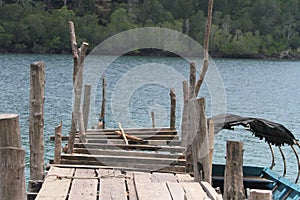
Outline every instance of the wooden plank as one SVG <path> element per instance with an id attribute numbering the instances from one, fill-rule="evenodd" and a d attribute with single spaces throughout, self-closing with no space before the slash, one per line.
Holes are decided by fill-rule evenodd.
<path id="1" fill-rule="evenodd" d="M 143 141 L 152 140 L 166 140 L 168 141 L 179 140 L 179 136 L 175 135 L 148 135 L 136 134 L 133 136 L 138 137 L 143 139 Z M 88 139 L 93 139 L 97 140 L 106 139 L 118 139 L 122 138 L 118 135 L 116 134 L 87 134 L 86 137 Z M 67 141 L 69 137 L 67 136 L 62 136 L 62 140 L 65 141 Z M 50 140 L 53 141 L 55 140 L 55 136 L 50 136 Z M 80 136 L 76 135 L 76 139 L 80 138 L 78 137 Z"/>
<path id="2" fill-rule="evenodd" d="M 65 168 L 51 167 L 46 178 L 44 183 L 40 191 L 37 196 L 36 200 L 51 199 L 60 200 L 64 200 L 67 198 L 68 192 L 71 182 L 72 179 L 69 177 L 72 177 L 74 173 L 75 169 L 73 168 Z"/>
<path id="3" fill-rule="evenodd" d="M 172 199 L 173 200 L 185 200 L 185 193 L 180 183 L 171 182 L 167 182 L 167 186 L 171 195 Z"/>
<path id="4" fill-rule="evenodd" d="M 144 145 L 133 145 L 113 144 L 106 144 L 88 143 L 84 144 L 80 143 L 75 143 L 74 146 L 74 148 L 80 148 L 99 149 L 103 149 L 118 150 L 122 149 L 131 150 L 142 150 L 153 151 L 170 152 L 183 153 L 184 149 L 183 147 L 177 146 L 162 146 Z"/>
<path id="5" fill-rule="evenodd" d="M 144 151 L 145 152 L 139 151 L 134 151 L 116 150 L 106 150 L 92 149 L 74 148 L 73 152 L 76 153 L 84 154 L 101 155 L 121 156 L 126 156 L 145 157 L 161 158 L 180 159 L 185 159 L 184 154 L 180 153 L 181 154 L 172 154 L 160 153 L 158 152 L 156 153 Z"/>
<path id="6" fill-rule="evenodd" d="M 211 198 L 213 200 L 220 200 L 224 199 L 222 197 L 222 195 L 218 194 L 214 188 L 207 182 L 205 181 L 201 181 L 200 183 L 204 191 L 205 191 L 209 198 Z"/>
<path id="7" fill-rule="evenodd" d="M 180 183 L 183 188 L 185 192 L 185 195 L 186 199 L 191 200 L 196 200 L 203 199 L 207 198 L 207 195 L 202 188 L 199 183 L 195 182 L 180 182 Z"/>
<path id="8" fill-rule="evenodd" d="M 103 166 L 107 166 L 107 168 L 117 168 L 127 170 L 146 171 L 164 172 L 181 173 L 185 172 L 185 166 L 172 165 L 168 165 L 148 164 L 133 163 L 108 162 L 94 161 L 78 160 L 68 160 L 62 159 L 60 163 L 62 164 L 77 165 L 88 165 Z"/>
<path id="9" fill-rule="evenodd" d="M 151 171 L 160 172 L 181 173 L 183 173 L 185 172 L 185 168 L 180 166 L 162 166 L 162 168 L 159 168 L 159 166 L 154 166 L 157 167 L 152 170 L 149 169 L 144 167 L 145 168 L 140 168 L 126 167 L 122 164 L 120 167 L 111 165 L 96 165 L 98 164 L 91 165 L 87 165 L 83 163 L 78 164 L 68 164 L 62 163 L 58 165 L 56 164 L 51 164 L 51 160 L 50 159 L 50 163 L 48 166 L 52 167 L 71 168 L 69 167 L 80 168 L 87 168 L 92 169 L 96 168 L 115 169 L 130 171 L 136 171 L 147 172 Z M 147 164 L 146 166 L 148 166 Z M 158 168 L 160 169 L 157 169 Z"/>
<path id="10" fill-rule="evenodd" d="M 61 159 L 70 160 L 78 160 L 93 161 L 110 162 L 114 162 L 133 163 L 152 164 L 171 165 L 179 165 L 184 166 L 185 164 L 185 160 L 183 159 L 158 158 L 144 157 L 124 156 L 120 156 L 100 155 L 95 155 L 81 154 L 77 154 L 73 153 L 75 154 L 65 154 L 61 156 Z"/>
<path id="11" fill-rule="evenodd" d="M 136 193 L 136 190 L 134 182 L 134 177 L 133 172 L 127 172 L 126 175 L 128 178 L 126 180 L 127 189 L 128 191 L 127 190 L 128 194 L 128 200 L 138 200 Z"/>
<path id="12" fill-rule="evenodd" d="M 194 182 L 194 179 L 188 174 L 177 174 L 175 175 L 179 183 L 180 182 Z"/>
<path id="13" fill-rule="evenodd" d="M 136 173 L 135 171 L 134 176 L 134 180 L 136 188 L 137 194 L 139 200 L 154 200 L 152 199 L 159 200 L 172 200 L 171 196 L 167 187 L 165 183 L 153 183 L 151 180 L 151 175 L 148 173 Z"/>
<path id="14" fill-rule="evenodd" d="M 139 142 L 131 141 L 129 139 L 128 143 L 131 144 L 138 144 L 155 145 L 165 146 L 167 145 L 180 146 L 181 143 L 180 140 L 144 140 Z M 85 142 L 89 143 L 93 143 L 106 144 L 125 144 L 124 141 L 125 140 L 117 139 L 106 139 L 108 138 L 97 139 L 89 138 L 85 140 L 87 141 Z M 78 143 L 79 141 L 79 139 L 76 139 L 75 142 Z"/>
<path id="15" fill-rule="evenodd" d="M 162 183 L 171 182 L 177 182 L 177 178 L 173 175 L 175 174 L 167 173 L 161 173 L 155 172 L 151 174 L 151 178 L 152 182 L 158 182 Z"/>
<path id="16" fill-rule="evenodd" d="M 69 196 L 69 200 L 83 200 L 81 199 L 90 200 L 96 200 L 97 198 L 97 192 L 98 180 L 94 178 L 98 177 L 97 176 L 94 169 L 76 169 L 75 174 L 75 176 L 73 180 Z"/>
<path id="17" fill-rule="evenodd" d="M 99 169 L 100 181 L 100 199 L 106 200 L 127 200 L 127 195 L 125 183 L 125 178 L 121 176 L 119 175 L 121 175 L 120 171 L 116 170 Z"/>

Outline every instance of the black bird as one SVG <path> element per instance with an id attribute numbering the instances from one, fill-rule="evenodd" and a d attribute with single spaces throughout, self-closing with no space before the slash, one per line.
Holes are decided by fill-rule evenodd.
<path id="1" fill-rule="evenodd" d="M 239 126 L 240 125 L 245 127 L 252 132 L 257 137 L 261 139 L 265 139 L 269 146 L 272 154 L 272 163 L 270 168 L 272 169 L 275 165 L 274 158 L 274 152 L 271 145 L 275 145 L 279 148 L 284 164 L 284 168 L 283 177 L 286 173 L 286 164 L 285 157 L 281 148 L 285 144 L 290 145 L 297 159 L 298 165 L 298 175 L 295 181 L 296 184 L 300 175 L 300 161 L 297 153 L 293 145 L 297 145 L 300 148 L 299 142 L 292 133 L 291 131 L 281 124 L 267 120 L 259 118 L 247 117 L 243 117 L 238 115 L 230 114 L 221 114 L 212 117 L 214 124 L 215 130 L 215 134 L 224 129 L 229 129 L 233 130 L 235 126 Z"/>

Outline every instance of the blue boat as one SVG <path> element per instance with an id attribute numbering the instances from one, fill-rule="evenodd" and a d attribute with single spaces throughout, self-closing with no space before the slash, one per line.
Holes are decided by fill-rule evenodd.
<path id="1" fill-rule="evenodd" d="M 273 200 L 300 200 L 300 186 L 294 183 L 288 179 L 283 177 L 268 167 L 244 166 L 243 169 L 243 181 L 245 189 L 260 189 L 271 190 L 273 194 Z M 214 164 L 212 171 L 213 176 L 212 179 L 212 184 L 214 188 L 219 187 L 223 193 L 224 177 L 225 165 L 221 164 Z"/>
<path id="2" fill-rule="evenodd" d="M 300 187 L 297 183 L 300 175 L 300 162 L 298 154 L 294 146 L 300 148 L 299 142 L 289 130 L 281 124 L 260 118 L 246 117 L 230 114 L 221 114 L 213 117 L 216 135 L 221 129 L 229 129 L 233 130 L 235 126 L 243 126 L 257 137 L 265 140 L 271 150 L 272 156 L 272 162 L 270 167 L 243 166 L 243 181 L 245 189 L 262 189 L 271 190 L 273 195 L 273 200 L 300 200 Z M 294 182 L 291 181 L 285 177 L 286 171 L 286 162 L 284 154 L 281 148 L 284 145 L 289 145 L 293 151 L 297 160 L 298 166 L 298 173 Z M 225 166 L 220 164 L 214 164 L 212 171 L 212 183 L 214 187 L 219 187 L 223 193 L 223 191 Z M 281 154 L 284 166 L 283 175 L 280 175 L 273 170 L 275 163 L 274 151 L 272 146 L 278 147 Z"/>

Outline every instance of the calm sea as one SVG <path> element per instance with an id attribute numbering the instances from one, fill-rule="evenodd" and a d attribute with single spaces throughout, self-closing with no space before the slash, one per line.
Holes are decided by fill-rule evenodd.
<path id="1" fill-rule="evenodd" d="M 95 79 L 97 87 L 91 113 L 96 115 L 100 110 L 101 100 L 101 75 L 105 76 L 107 80 L 107 112 L 106 121 L 108 127 L 117 127 L 118 122 L 122 122 L 123 127 L 151 127 L 150 111 L 155 111 L 157 126 L 168 126 L 169 104 L 169 88 L 174 86 L 178 95 L 177 116 L 177 126 L 180 131 L 181 105 L 181 80 L 188 79 L 189 65 L 184 59 L 178 58 L 143 57 L 120 57 L 105 68 L 100 64 L 95 66 L 104 72 L 86 74 L 85 78 L 88 82 Z M 214 104 L 213 99 L 221 100 L 224 104 L 226 112 L 246 116 L 263 118 L 284 124 L 296 137 L 300 138 L 300 61 L 216 59 L 213 61 L 220 76 L 216 81 L 222 83 L 221 86 L 208 83 L 201 90 L 199 96 L 207 97 L 207 113 L 209 117 L 213 112 L 212 108 Z M 23 146 L 26 150 L 26 174 L 28 180 L 29 172 L 28 117 L 29 117 L 30 63 L 43 60 L 46 64 L 45 111 L 45 162 L 53 158 L 53 146 L 48 137 L 54 133 L 54 128 L 62 119 L 64 136 L 69 132 L 73 93 L 72 82 L 72 55 L 10 54 L 0 54 L 0 113 L 19 113 Z M 225 163 L 226 140 L 238 140 L 244 142 L 244 164 L 248 165 L 267 166 L 271 165 L 271 155 L 267 144 L 255 137 L 249 132 L 242 129 L 238 129 L 234 131 L 223 131 L 215 136 L 214 163 Z M 287 177 L 294 179 L 297 173 L 297 163 L 294 155 L 290 147 L 286 146 L 283 148 L 287 161 Z M 275 148 L 276 163 L 275 170 L 281 174 L 284 169 L 278 149 Z M 224 91 L 225 99 L 214 96 L 214 87 L 219 91 Z M 91 116 L 89 127 L 94 125 L 98 119 Z M 101 62 L 90 59 L 94 63 Z"/>

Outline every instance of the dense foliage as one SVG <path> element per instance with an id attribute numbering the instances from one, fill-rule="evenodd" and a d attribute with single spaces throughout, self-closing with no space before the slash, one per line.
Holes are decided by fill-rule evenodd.
<path id="1" fill-rule="evenodd" d="M 205 30 L 208 0 L 90 0 L 0 0 L 0 51 L 9 52 L 70 52 L 70 48 L 67 21 L 72 19 L 75 23 L 78 42 L 87 41 L 92 45 L 91 49 L 106 38 L 122 31 L 138 27 L 153 26 L 165 27 L 185 33 L 202 44 Z M 251 56 L 256 55 L 277 56 L 285 52 L 292 54 L 300 54 L 300 0 L 214 0 L 214 7 L 213 22 L 210 43 L 210 50 L 212 54 L 220 55 Z"/>

